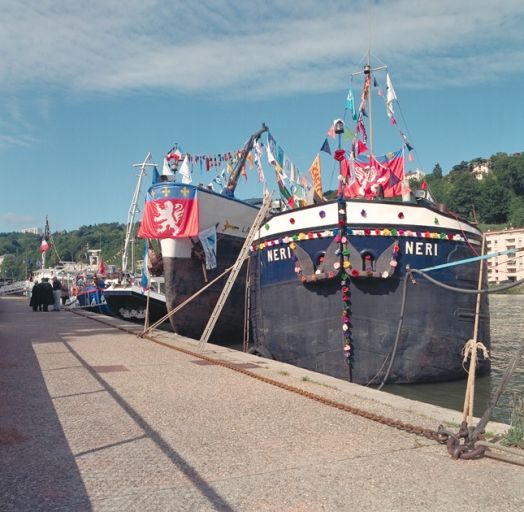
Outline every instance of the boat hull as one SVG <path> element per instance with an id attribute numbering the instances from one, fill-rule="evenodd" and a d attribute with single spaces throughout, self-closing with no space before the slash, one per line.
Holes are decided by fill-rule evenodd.
<path id="1" fill-rule="evenodd" d="M 234 265 L 258 210 L 256 206 L 205 190 L 198 190 L 199 232 L 216 226 L 216 268 L 208 269 L 204 260 L 197 257 L 193 249 L 198 236 L 159 240 L 161 244 L 167 311 L 171 312 L 194 295 L 198 294 L 169 318 L 173 330 L 178 334 L 196 339 L 200 338 L 216 305 L 229 274 L 223 276 L 204 290 L 202 289 L 229 268 Z M 246 271 L 244 267 L 241 271 L 226 301 L 210 337 L 210 341 L 225 345 L 242 343 L 243 334 L 245 303 L 245 281 Z M 168 187 L 191 187 L 172 183 Z"/>
<path id="2" fill-rule="evenodd" d="M 330 235 L 326 225 L 304 223 L 302 237 L 292 230 L 279 234 L 275 232 L 257 242 L 251 266 L 251 323 L 255 342 L 254 351 L 266 356 L 298 366 L 362 384 L 378 384 L 384 379 L 390 383 L 434 382 L 465 378 L 462 351 L 465 343 L 473 337 L 476 294 L 461 294 L 438 287 L 423 278 L 417 278 L 415 285 L 408 279 L 404 315 L 398 341 L 397 334 L 403 299 L 404 278 L 408 264 L 411 268 L 424 268 L 473 256 L 471 248 L 472 242 L 479 244 L 479 237 L 468 233 L 469 241 L 462 240 L 461 231 L 452 231 L 452 224 L 438 233 L 438 238 L 419 226 L 390 224 L 386 229 L 379 223 L 353 224 L 348 217 L 349 241 L 354 253 L 382 255 L 390 249 L 392 242 L 399 248 L 393 274 L 387 277 L 366 276 L 365 269 L 350 267 L 347 280 L 351 342 L 351 368 L 344 357 L 343 310 L 340 270 L 333 273 L 333 277 L 309 282 L 301 281 L 296 271 L 297 264 L 289 245 L 296 244 L 314 259 L 327 251 L 337 229 Z M 449 285 L 461 288 L 477 289 L 479 262 L 432 271 L 432 277 Z M 489 348 L 489 320 L 487 296 L 481 298 L 478 340 Z M 478 368 L 480 374 L 489 372 L 489 360 L 480 358 Z M 292 214 L 295 225 L 301 222 L 301 211 Z M 376 207 L 369 203 L 366 207 L 371 218 Z M 294 236 L 291 244 L 284 241 L 285 236 Z M 408 213 L 409 207 L 395 206 Z M 350 275 L 356 269 L 358 276 Z M 486 272 L 482 281 L 486 283 Z"/>
<path id="3" fill-rule="evenodd" d="M 86 310 L 107 315 L 111 315 L 113 314 L 109 306 L 106 302 L 105 298 L 102 292 L 95 287 L 90 285 L 80 290 L 76 297 L 77 302 L 79 306 Z"/>
<path id="4" fill-rule="evenodd" d="M 167 311 L 166 307 L 165 298 L 161 297 L 157 294 L 150 294 L 148 306 L 148 297 L 147 293 L 143 293 L 139 287 L 130 287 L 126 288 L 116 288 L 103 291 L 107 303 L 114 314 L 125 320 L 144 324 L 147 310 L 148 320 L 149 324 L 156 322 L 166 315 Z"/>

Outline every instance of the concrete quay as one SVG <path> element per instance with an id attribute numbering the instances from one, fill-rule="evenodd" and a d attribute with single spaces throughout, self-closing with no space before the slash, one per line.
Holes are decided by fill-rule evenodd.
<path id="1" fill-rule="evenodd" d="M 25 297 L 0 297 L 0 511 L 12 511 L 298 511 L 520 511 L 524 510 L 524 467 L 485 458 L 472 461 L 451 459 L 444 445 L 340 410 L 207 360 L 212 358 L 323 397 L 434 430 L 441 423 L 455 425 L 462 419 L 459 413 L 383 393 L 294 367 L 213 345 L 206 345 L 203 359 L 196 354 L 198 342 L 169 333 L 154 331 L 163 346 L 117 328 L 141 331 L 141 327 L 114 318 L 69 312 L 32 312 Z M 487 431 L 498 432 L 506 426 L 489 423 Z"/>

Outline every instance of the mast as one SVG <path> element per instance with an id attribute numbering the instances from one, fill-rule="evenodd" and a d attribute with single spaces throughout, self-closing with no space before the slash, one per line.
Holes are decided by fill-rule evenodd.
<path id="1" fill-rule="evenodd" d="M 145 174 L 147 167 L 156 167 L 156 164 L 150 163 L 151 153 L 149 152 L 141 164 L 133 164 L 133 167 L 137 167 L 140 169 L 136 185 L 128 214 L 127 222 L 126 233 L 122 257 L 122 271 L 124 274 L 127 270 L 129 245 L 131 241 L 138 200 L 140 192 L 142 180 Z"/>
<path id="2" fill-rule="evenodd" d="M 262 122 L 262 128 L 255 133 L 251 135 L 249 139 L 244 146 L 242 150 L 241 156 L 238 162 L 229 179 L 226 187 L 229 192 L 233 194 L 236 188 L 241 171 L 245 163 L 247 156 L 253 147 L 254 143 L 264 132 L 268 131 L 268 127 Z"/>
<path id="3" fill-rule="evenodd" d="M 354 76 L 364 74 L 365 80 L 369 79 L 369 83 L 368 98 L 367 100 L 369 116 L 368 114 L 369 147 L 369 151 L 370 155 L 374 155 L 373 130 L 372 105 L 372 89 L 373 85 L 372 80 L 372 74 L 377 71 L 384 69 L 387 69 L 387 66 L 381 66 L 376 68 L 372 68 L 371 63 L 371 55 L 368 50 L 368 62 L 364 66 L 363 71 L 352 73 L 351 77 Z"/>

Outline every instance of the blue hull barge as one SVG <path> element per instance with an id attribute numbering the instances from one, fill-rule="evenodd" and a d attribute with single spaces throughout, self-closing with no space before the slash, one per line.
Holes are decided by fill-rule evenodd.
<path id="1" fill-rule="evenodd" d="M 261 230 L 261 237 L 253 246 L 251 269 L 251 320 L 255 343 L 254 352 L 301 367 L 362 384 L 380 383 L 395 356 L 386 381 L 392 383 L 433 382 L 465 378 L 462 348 L 473 335 L 476 295 L 458 293 L 438 287 L 422 278 L 408 287 L 402 328 L 398 341 L 396 337 L 403 298 L 403 283 L 407 266 L 420 269 L 464 259 L 480 253 L 482 234 L 473 226 L 435 208 L 426 201 L 411 203 L 355 200 L 335 201 L 274 215 Z M 477 289 L 479 265 L 477 261 L 433 271 L 431 276 L 445 284 L 460 288 Z M 489 321 L 487 295 L 483 295 L 480 308 L 479 339 L 489 348 Z M 479 360 L 478 373 L 487 373 L 490 368 L 489 360 Z M 342 227 L 338 217 L 346 218 Z"/>

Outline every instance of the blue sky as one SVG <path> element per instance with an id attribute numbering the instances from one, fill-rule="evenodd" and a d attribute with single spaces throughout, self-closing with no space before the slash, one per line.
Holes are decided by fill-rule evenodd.
<path id="1" fill-rule="evenodd" d="M 131 165 L 142 161 L 149 151 L 160 166 L 165 153 L 178 141 L 184 150 L 196 154 L 222 153 L 240 148 L 246 139 L 265 122 L 280 145 L 302 172 L 306 172 L 323 142 L 332 120 L 342 116 L 351 73 L 360 69 L 369 47 L 378 60 L 388 64 L 402 112 L 416 157 L 407 167 L 431 171 L 437 161 L 446 172 L 462 160 L 524 150 L 524 3 L 520 0 L 471 0 L 309 1 L 267 1 L 262 3 L 218 0 L 181 1 L 143 0 L 93 0 L 85 3 L 62 0 L 0 0 L 0 45 L 2 52 L 0 75 L 0 232 L 17 231 L 25 227 L 42 227 L 47 214 L 53 231 L 106 222 L 125 222 L 137 176 Z M 237 197 L 256 197 L 261 191 L 254 170 L 237 189 Z M 323 158 L 324 188 L 334 188 L 332 161 Z M 195 170 L 194 182 L 210 182 L 213 176 Z M 275 188 L 270 166 L 264 167 L 271 188 Z M 397 137 L 383 152 L 401 147 Z M 376 128 L 377 152 L 382 131 Z"/>

